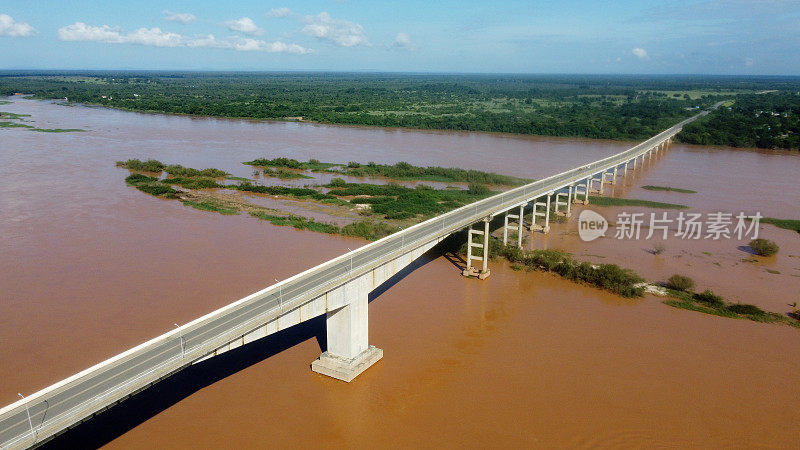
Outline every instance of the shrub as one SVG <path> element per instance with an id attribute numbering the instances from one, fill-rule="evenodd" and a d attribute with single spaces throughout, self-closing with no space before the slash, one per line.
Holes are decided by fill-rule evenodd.
<path id="1" fill-rule="evenodd" d="M 778 245 L 774 242 L 770 240 L 760 238 L 750 241 L 749 245 L 758 255 L 763 256 L 771 256 L 776 254 L 779 250 Z"/>
<path id="2" fill-rule="evenodd" d="M 330 180 L 329 186 L 334 187 L 344 187 L 348 184 L 347 183 L 344 179 L 340 178 L 337 177 Z"/>
<path id="3" fill-rule="evenodd" d="M 347 165 L 348 168 L 360 168 L 361 166 L 361 164 L 357 162 L 353 161 L 350 161 Z"/>
<path id="4" fill-rule="evenodd" d="M 751 304 L 744 304 L 738 303 L 736 304 L 729 304 L 726 308 L 730 311 L 737 314 L 758 316 L 766 314 L 763 310 L 756 306 Z"/>
<path id="5" fill-rule="evenodd" d="M 681 275 L 675 274 L 669 278 L 667 282 L 669 287 L 676 290 L 683 291 L 689 291 L 693 290 L 695 286 L 695 282 L 689 277 Z"/>
<path id="6" fill-rule="evenodd" d="M 694 299 L 699 302 L 701 302 L 713 307 L 720 307 L 724 306 L 723 298 L 713 293 L 711 290 L 706 290 L 703 292 L 698 294 L 694 294 Z"/>

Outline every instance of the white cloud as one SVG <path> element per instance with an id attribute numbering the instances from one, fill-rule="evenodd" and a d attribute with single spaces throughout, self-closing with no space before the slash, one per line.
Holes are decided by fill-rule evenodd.
<path id="1" fill-rule="evenodd" d="M 341 19 L 334 19 L 326 12 L 322 12 L 315 16 L 306 16 L 304 20 L 306 24 L 301 31 L 306 34 L 322 40 L 327 40 L 337 45 L 345 47 L 350 47 L 369 44 L 362 25 Z"/>
<path id="2" fill-rule="evenodd" d="M 264 33 L 254 22 L 253 20 L 247 17 L 243 17 L 237 20 L 231 20 L 224 22 L 230 31 L 236 31 L 251 35 L 256 35 Z"/>
<path id="3" fill-rule="evenodd" d="M 38 33 L 32 26 L 27 23 L 17 22 L 10 16 L 6 14 L 0 14 L 0 36 L 21 37 L 33 36 Z"/>
<path id="4" fill-rule="evenodd" d="M 233 37 L 225 39 L 218 39 L 213 35 L 188 37 L 177 33 L 163 31 L 158 28 L 141 28 L 129 33 L 125 33 L 118 28 L 106 25 L 100 26 L 91 26 L 81 22 L 75 23 L 58 29 L 58 38 L 63 41 L 87 41 L 117 44 L 136 44 L 145 46 L 231 49 L 239 51 L 257 51 L 275 53 L 308 54 L 313 50 L 295 44 L 287 44 L 279 41 L 267 42 L 251 38 Z"/>
<path id="5" fill-rule="evenodd" d="M 744 65 L 748 67 L 749 67 L 753 66 L 754 62 L 754 59 L 752 58 L 745 58 Z"/>
<path id="6" fill-rule="evenodd" d="M 172 12 L 168 10 L 164 10 L 163 12 L 165 20 L 170 21 L 174 21 L 186 24 L 196 21 L 196 16 L 190 13 L 182 13 Z"/>
<path id="7" fill-rule="evenodd" d="M 267 14 L 268 17 L 278 18 L 285 17 L 291 14 L 292 14 L 292 10 L 286 7 L 282 7 L 280 8 L 274 8 L 270 10 Z"/>
<path id="8" fill-rule="evenodd" d="M 403 32 L 398 32 L 395 38 L 394 47 L 396 47 L 410 50 L 414 50 L 416 48 L 411 41 L 410 36 Z"/>
<path id="9" fill-rule="evenodd" d="M 637 47 L 632 49 L 632 52 L 637 58 L 642 59 L 647 59 L 649 58 L 648 54 L 646 50 L 642 48 Z"/>

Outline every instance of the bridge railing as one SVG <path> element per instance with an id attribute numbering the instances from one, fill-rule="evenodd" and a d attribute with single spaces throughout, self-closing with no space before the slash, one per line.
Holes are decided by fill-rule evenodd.
<path id="1" fill-rule="evenodd" d="M 0 446 L 28 446 L 48 437 L 171 374 L 251 331 L 348 281 L 433 240 L 442 238 L 485 217 L 494 215 L 624 163 L 678 133 L 682 126 L 706 113 L 700 113 L 623 152 L 565 172 L 527 184 L 462 207 L 413 226 L 347 253 L 241 299 L 102 362 L 10 405 L 0 410 Z"/>

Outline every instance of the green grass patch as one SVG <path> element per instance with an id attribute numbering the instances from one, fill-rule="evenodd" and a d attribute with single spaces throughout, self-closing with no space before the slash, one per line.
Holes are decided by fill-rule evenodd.
<path id="1" fill-rule="evenodd" d="M 278 178 L 282 180 L 297 179 L 313 179 L 313 177 L 303 174 L 285 169 L 280 168 L 276 170 L 268 168 L 263 169 L 263 176 L 268 177 Z"/>
<path id="2" fill-rule="evenodd" d="M 686 209 L 689 207 L 685 205 L 658 202 L 646 200 L 611 197 L 595 196 L 590 196 L 590 204 L 598 206 L 637 206 L 664 209 Z"/>
<path id="3" fill-rule="evenodd" d="M 186 201 L 182 201 L 183 204 L 194 208 L 199 210 L 215 212 L 225 215 L 235 215 L 239 213 L 239 210 L 232 208 L 228 208 L 223 206 L 217 202 L 213 201 L 199 201 L 199 202 L 184 200 Z"/>
<path id="4" fill-rule="evenodd" d="M 31 129 L 35 127 L 32 127 L 32 126 L 14 122 L 13 122 L 4 121 L 0 122 L 0 128 L 26 128 Z"/>
<path id="5" fill-rule="evenodd" d="M 169 177 L 161 180 L 161 183 L 168 185 L 178 185 L 187 189 L 208 189 L 229 187 L 217 182 L 215 178 L 205 177 L 183 177 L 179 176 L 177 177 Z"/>
<path id="6" fill-rule="evenodd" d="M 673 307 L 715 315 L 728 318 L 743 319 L 765 323 L 780 323 L 800 328 L 800 321 L 788 316 L 772 312 L 765 311 L 755 305 L 738 303 L 728 303 L 721 297 L 708 290 L 701 293 L 695 293 L 672 289 L 667 289 L 670 297 L 662 302 Z"/>
<path id="7" fill-rule="evenodd" d="M 406 219 L 419 216 L 426 217 L 434 216 L 487 197 L 495 193 L 482 185 L 471 185 L 469 190 L 435 189 L 428 186 L 421 185 L 411 188 L 393 183 L 382 185 L 363 183 L 346 183 L 339 181 L 327 185 L 331 189 L 329 193 L 338 196 L 358 196 L 350 201 L 354 204 L 370 204 L 373 212 L 384 215 L 385 219 Z"/>
<path id="8" fill-rule="evenodd" d="M 780 219 L 768 217 L 760 218 L 760 223 L 765 223 L 773 225 L 784 229 L 793 230 L 800 233 L 800 220 L 788 219 Z"/>
<path id="9" fill-rule="evenodd" d="M 30 128 L 31 131 L 41 132 L 54 133 L 78 132 L 82 132 L 86 130 L 80 129 L 50 129 L 34 128 Z"/>
<path id="10" fill-rule="evenodd" d="M 161 162 L 157 160 L 151 159 L 144 162 L 138 159 L 130 159 L 126 161 L 117 161 L 116 164 L 117 167 L 122 167 L 131 170 L 149 172 L 158 173 L 163 171 L 166 166 Z"/>
<path id="11" fill-rule="evenodd" d="M 281 186 L 269 186 L 255 185 L 248 181 L 243 181 L 237 185 L 225 186 L 229 188 L 247 192 L 251 192 L 271 195 L 292 197 L 296 198 L 317 200 L 321 201 L 326 200 L 331 200 L 342 201 L 333 195 L 321 193 L 313 189 L 307 188 L 297 188 Z"/>
<path id="12" fill-rule="evenodd" d="M 261 158 L 252 161 L 244 162 L 243 164 L 261 167 L 277 167 L 290 169 L 294 169 L 318 171 L 324 171 L 338 165 L 334 163 L 323 163 L 315 159 L 311 159 L 307 162 L 301 162 L 295 159 L 280 157 L 275 159 Z"/>
<path id="13" fill-rule="evenodd" d="M 474 170 L 468 170 L 457 168 L 448 168 L 431 166 L 425 167 L 415 166 L 405 162 L 400 162 L 393 165 L 378 164 L 371 162 L 365 165 L 359 163 L 351 162 L 341 172 L 347 175 L 361 177 L 381 177 L 399 180 L 412 180 L 446 182 L 459 182 L 489 185 L 515 186 L 525 184 L 532 180 Z"/>
<path id="14" fill-rule="evenodd" d="M 373 220 L 366 219 L 343 226 L 341 230 L 341 235 L 360 237 L 372 241 L 382 238 L 398 231 L 400 231 L 400 228 L 383 222 L 371 221 Z"/>
<path id="15" fill-rule="evenodd" d="M 654 191 L 665 191 L 681 193 L 697 193 L 697 191 L 686 189 L 670 187 L 650 185 L 646 185 L 641 187 L 644 189 Z"/>
<path id="16" fill-rule="evenodd" d="M 252 182 L 252 180 L 248 178 L 235 176 L 229 176 L 225 179 L 233 181 L 241 181 Z"/>
<path id="17" fill-rule="evenodd" d="M 30 114 L 20 114 L 8 112 L 4 112 L 0 111 L 0 119 L 10 119 L 14 120 L 23 118 L 24 117 L 30 117 Z"/>
<path id="18" fill-rule="evenodd" d="M 202 169 L 202 170 L 184 167 L 176 164 L 176 165 L 167 165 L 164 170 L 169 174 L 176 177 L 186 177 L 184 178 L 198 177 L 221 178 L 229 175 L 228 173 L 219 169 L 212 168 Z"/>
<path id="19" fill-rule="evenodd" d="M 274 225 L 281 226 L 290 226 L 301 230 L 306 229 L 312 231 L 330 234 L 337 234 L 340 232 L 340 228 L 335 225 L 318 222 L 312 219 L 294 215 L 288 215 L 284 216 L 268 214 L 264 212 L 251 212 L 250 215 L 259 219 L 268 221 Z"/>
<path id="20" fill-rule="evenodd" d="M 175 198 L 178 192 L 169 186 L 159 182 L 157 178 L 139 174 L 133 174 L 124 179 L 129 186 L 132 186 L 143 192 L 147 193 L 154 196 L 166 198 Z"/>

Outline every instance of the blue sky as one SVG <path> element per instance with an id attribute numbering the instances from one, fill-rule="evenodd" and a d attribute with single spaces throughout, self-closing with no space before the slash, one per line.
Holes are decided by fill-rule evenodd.
<path id="1" fill-rule="evenodd" d="M 772 74 L 800 75 L 800 0 L 586 1 L 385 1 L 371 0 L 238 1 L 168 0 L 106 1 L 0 0 L 0 69 L 152 69 L 175 70 L 361 70 L 427 72 Z"/>

